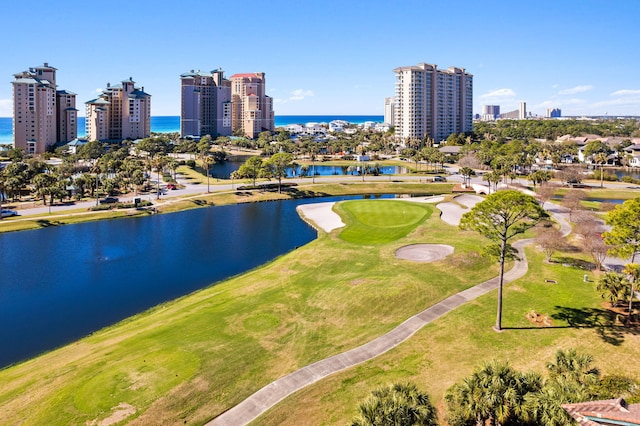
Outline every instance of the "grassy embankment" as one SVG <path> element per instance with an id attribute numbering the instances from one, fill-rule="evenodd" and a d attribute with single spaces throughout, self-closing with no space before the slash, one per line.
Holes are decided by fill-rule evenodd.
<path id="1" fill-rule="evenodd" d="M 263 191 L 259 190 L 245 191 L 215 192 L 183 197 L 170 192 L 170 196 L 163 196 L 161 203 L 157 205 L 156 211 L 160 213 L 168 213 L 207 206 L 302 198 L 347 195 L 356 195 L 365 193 L 374 194 L 450 194 L 454 184 L 438 184 L 390 182 L 379 183 L 371 182 L 359 182 L 326 184 L 310 182 L 279 193 L 275 191 Z M 141 216 L 151 214 L 149 210 L 110 210 L 91 212 L 81 209 L 63 211 L 30 216 L 19 216 L 2 219 L 0 223 L 0 233 L 5 232 L 33 229 L 99 220 Z M 205 187 L 206 192 L 206 178 L 204 178 Z"/>
<path id="2" fill-rule="evenodd" d="M 63 213 L 56 213 L 27 216 L 16 216 L 9 218 L 5 218 L 0 221 L 0 233 L 26 230 L 73 224 L 98 220 L 135 217 L 149 215 L 150 211 L 128 209 L 126 210 L 115 210 L 97 211 L 93 212 L 82 209 L 76 209 L 72 210 L 68 210 Z"/>

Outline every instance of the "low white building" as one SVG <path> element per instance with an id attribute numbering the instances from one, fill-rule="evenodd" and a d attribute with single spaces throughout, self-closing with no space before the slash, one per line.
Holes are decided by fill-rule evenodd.
<path id="1" fill-rule="evenodd" d="M 331 132 L 342 132 L 344 131 L 344 127 L 341 121 L 333 121 L 329 123 L 328 127 L 328 131 Z"/>
<path id="2" fill-rule="evenodd" d="M 286 131 L 290 133 L 291 134 L 299 134 L 303 132 L 304 128 L 302 125 L 298 124 L 290 124 L 285 127 Z"/>

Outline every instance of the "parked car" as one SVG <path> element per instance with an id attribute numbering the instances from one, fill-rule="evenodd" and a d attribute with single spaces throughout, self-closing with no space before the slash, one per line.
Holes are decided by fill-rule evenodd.
<path id="1" fill-rule="evenodd" d="M 176 190 L 177 188 L 175 184 L 170 183 L 166 185 L 166 189 L 171 190 Z"/>
<path id="2" fill-rule="evenodd" d="M 442 176 L 435 176 L 433 179 L 434 182 L 446 182 L 446 178 Z"/>
<path id="3" fill-rule="evenodd" d="M 4 218 L 7 217 L 17 216 L 18 214 L 15 210 L 2 209 L 0 213 L 0 217 Z"/>
<path id="4" fill-rule="evenodd" d="M 99 200 L 99 203 L 102 204 L 109 204 L 116 203 L 120 200 L 116 197 L 106 197 L 103 199 Z"/>

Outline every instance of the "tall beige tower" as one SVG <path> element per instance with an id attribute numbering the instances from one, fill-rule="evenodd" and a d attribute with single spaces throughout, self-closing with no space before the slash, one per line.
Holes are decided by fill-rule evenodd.
<path id="1" fill-rule="evenodd" d="M 95 99 L 86 102 L 86 132 L 89 140 L 114 140 L 135 139 L 144 138 L 150 136 L 151 96 L 144 92 L 144 88 L 136 88 L 134 80 L 130 78 L 117 85 L 112 86 L 108 83 L 106 89 Z"/>
<path id="2" fill-rule="evenodd" d="M 395 138 L 402 143 L 427 137 L 432 138 L 437 142 L 444 140 L 452 133 L 464 133 L 472 131 L 473 111 L 473 76 L 461 68 L 451 67 L 445 70 L 439 70 L 436 65 L 421 63 L 416 66 L 399 67 L 393 70 L 396 75 L 395 92 Z"/>
<path id="3" fill-rule="evenodd" d="M 56 93 L 56 103 L 57 119 L 58 123 L 57 128 L 57 142 L 69 142 L 73 140 L 77 137 L 77 119 L 76 98 L 76 94 L 63 90 L 58 90 Z"/>
<path id="4" fill-rule="evenodd" d="M 266 95 L 266 82 L 264 73 L 246 73 L 231 75 L 231 102 L 232 128 L 234 132 L 240 130 L 245 137 L 252 138 L 256 138 L 261 131 L 274 131 L 274 115 L 272 102 L 272 98 Z"/>
<path id="5" fill-rule="evenodd" d="M 48 147 L 58 142 L 65 142 L 75 139 L 77 132 L 76 113 L 72 111 L 75 107 L 75 94 L 69 92 L 56 90 L 56 73 L 57 69 L 45 63 L 42 65 L 14 75 L 15 80 L 12 82 L 14 107 L 13 116 L 14 147 L 23 149 L 29 154 L 37 154 L 45 152 Z M 57 106 L 60 100 L 65 104 L 65 108 L 69 108 L 63 115 Z M 59 127 L 64 127 L 64 132 L 59 132 Z"/>

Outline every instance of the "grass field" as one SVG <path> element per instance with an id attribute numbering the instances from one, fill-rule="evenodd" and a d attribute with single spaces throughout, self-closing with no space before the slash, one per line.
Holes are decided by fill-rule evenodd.
<path id="1" fill-rule="evenodd" d="M 447 296 L 496 274 L 497 267 L 471 252 L 484 242 L 477 235 L 451 242 L 451 228 L 434 215 L 401 240 L 373 247 L 345 242 L 334 234 L 328 235 L 259 269 L 137 316 L 73 344 L 17 366 L 0 371 L 0 424 L 11 424 L 22 418 L 25 424 L 60 423 L 75 424 L 109 417 L 111 409 L 125 403 L 137 408 L 133 417 L 142 424 L 179 422 L 200 423 L 225 410 L 270 381 L 309 363 L 362 344 L 387 331 L 414 313 Z M 457 249 L 450 262 L 438 262 L 428 265 L 397 260 L 392 253 L 401 245 L 424 241 L 453 244 Z"/>
<path id="2" fill-rule="evenodd" d="M 121 417 L 131 424 L 201 424 L 234 405 L 273 380 L 310 363 L 360 345 L 390 330 L 407 318 L 450 295 L 497 275 L 497 265 L 478 254 L 487 241 L 478 235 L 444 224 L 430 207 L 407 202 L 379 200 L 344 203 L 337 210 L 342 211 L 349 228 L 362 229 L 347 239 L 337 230 L 262 267 L 131 318 L 77 342 L 21 364 L 0 371 L 0 424 L 82 424 Z M 421 330 L 413 338 L 383 356 L 303 389 L 258 420 L 256 424 L 346 424 L 355 413 L 357 403 L 377 385 L 399 380 L 413 380 L 441 406 L 442 395 L 449 386 L 471 372 L 480 362 L 494 357 L 511 360 L 517 368 L 540 370 L 558 348 L 576 347 L 594 355 L 597 365 L 607 373 L 616 372 L 640 378 L 634 362 L 640 350 L 639 334 L 613 326 L 592 283 L 581 282 L 585 271 L 557 263 L 546 264 L 541 254 L 529 248 L 529 274 L 505 288 L 504 333 L 495 333 L 491 328 L 495 319 L 495 292 L 467 304 Z M 454 245 L 455 253 L 443 261 L 424 264 L 395 259 L 394 252 L 403 245 L 428 242 Z M 531 310 L 550 316 L 553 327 L 539 329 L 524 318 Z M 403 231 L 386 237 L 387 230 L 397 228 Z M 385 235 L 384 239 L 370 237 L 376 233 Z"/>

